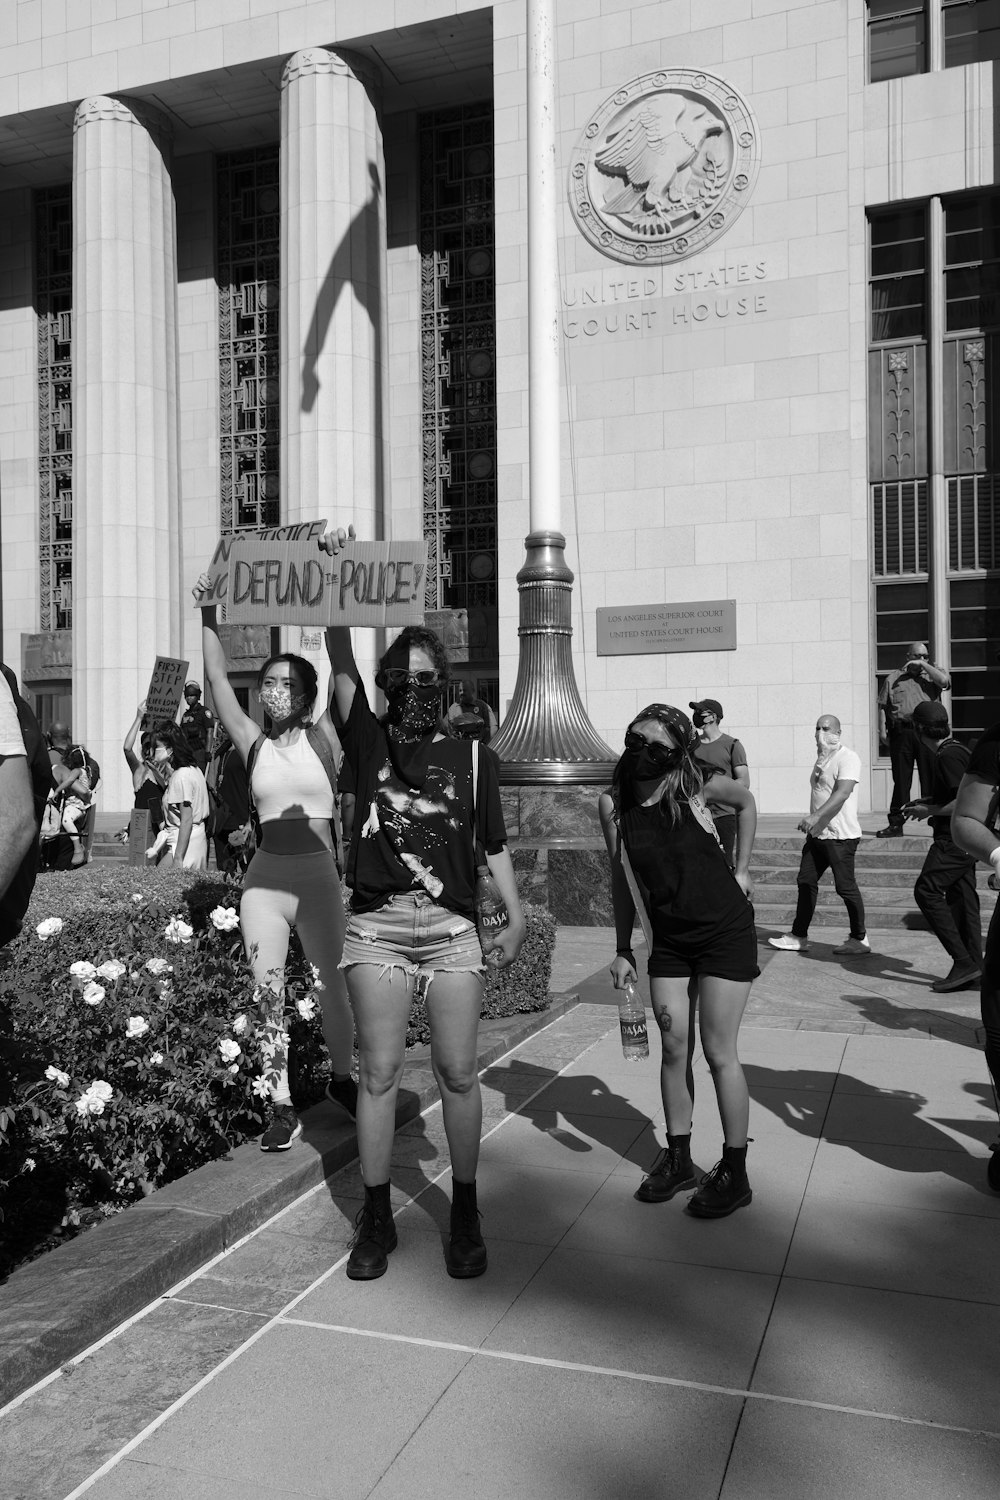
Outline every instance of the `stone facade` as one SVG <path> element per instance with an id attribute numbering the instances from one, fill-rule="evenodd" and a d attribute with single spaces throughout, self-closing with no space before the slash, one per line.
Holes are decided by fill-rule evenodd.
<path id="1" fill-rule="evenodd" d="M 613 746 L 643 702 L 717 697 L 750 755 L 752 786 L 766 814 L 800 807 L 817 713 L 836 712 L 867 767 L 861 805 L 885 806 L 887 780 L 874 735 L 874 668 L 866 429 L 867 209 L 990 186 L 995 178 L 993 67 L 987 61 L 868 85 L 864 0 L 556 0 L 562 365 L 562 523 L 573 573 L 574 661 L 581 695 L 597 732 Z M 213 152 L 282 143 L 282 519 L 321 515 L 408 535 L 420 525 L 421 360 L 416 137 L 420 111 L 492 97 L 494 125 L 501 710 L 512 692 L 517 668 L 517 574 L 528 529 L 525 0 L 422 0 L 253 0 L 91 0 L 85 7 L 21 4 L 0 45 L 0 436 L 4 658 L 20 667 L 23 636 L 39 630 L 36 354 L 31 195 L 39 187 L 74 183 L 75 467 L 74 726 L 105 766 L 104 807 L 128 805 L 119 745 L 155 653 L 183 655 L 200 677 L 200 644 L 189 592 L 218 535 L 218 351 L 213 260 Z M 735 599 L 736 651 L 598 656 L 598 607 Z M 601 149 L 627 243 L 653 247 L 624 263 L 580 223 L 579 194 L 592 122 Z M 688 90 L 669 171 L 643 195 L 643 167 L 607 135 L 631 120 L 643 142 L 670 127 L 663 95 Z M 343 297 L 330 258 L 350 222 L 356 238 Z M 673 223 L 700 194 L 718 225 Z M 73 116 L 102 143 L 74 162 Z M 947 627 L 938 622 L 934 654 L 947 660 Z M 731 156 L 704 151 L 710 141 L 731 141 Z M 727 197 L 712 177 L 733 168 Z M 138 144 L 116 160 L 123 131 Z M 134 310 L 120 300 L 131 273 Z M 171 202 L 151 207 L 166 180 Z M 129 273 L 127 246 L 143 247 Z"/>

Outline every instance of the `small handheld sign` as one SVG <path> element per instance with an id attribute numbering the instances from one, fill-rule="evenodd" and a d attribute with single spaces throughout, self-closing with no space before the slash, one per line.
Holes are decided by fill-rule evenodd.
<path id="1" fill-rule="evenodd" d="M 157 656 L 146 697 L 146 719 L 149 724 L 161 723 L 165 720 L 175 722 L 180 704 L 186 675 L 189 664 L 187 660 L 174 659 Z"/>

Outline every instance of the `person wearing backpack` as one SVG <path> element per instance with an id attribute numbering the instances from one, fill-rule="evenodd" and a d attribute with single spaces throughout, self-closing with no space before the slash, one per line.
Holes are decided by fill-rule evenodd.
<path id="1" fill-rule="evenodd" d="M 31 708 L 19 693 L 15 676 L 6 665 L 0 664 L 0 845 L 0 951 L 19 934 L 35 882 L 38 866 L 38 835 L 51 781 L 51 772 L 41 732 Z"/>
<path id="2" fill-rule="evenodd" d="M 267 734 L 243 711 L 228 680 L 224 651 L 218 634 L 216 607 L 201 603 L 210 582 L 204 573 L 193 592 L 202 614 L 204 664 L 216 711 L 247 768 L 251 815 L 258 826 L 258 847 L 246 872 L 240 908 L 242 934 L 257 985 L 275 998 L 261 1019 L 276 1048 L 271 1071 L 272 1119 L 259 1144 L 264 1151 L 285 1151 L 302 1132 L 290 1096 L 283 1004 L 285 967 L 292 928 L 297 931 L 306 959 L 320 972 L 323 1031 L 334 1071 L 326 1096 L 355 1116 L 358 1088 L 352 1073 L 354 1026 L 340 963 L 345 931 L 345 913 L 337 859 L 337 759 L 340 747 L 328 707 L 312 722 L 319 684 L 317 674 L 309 660 L 285 651 L 265 661 L 256 679 L 260 700 L 271 721 Z"/>

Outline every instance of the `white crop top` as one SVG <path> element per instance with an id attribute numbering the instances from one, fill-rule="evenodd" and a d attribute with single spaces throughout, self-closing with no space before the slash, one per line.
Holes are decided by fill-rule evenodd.
<path id="1" fill-rule="evenodd" d="M 261 743 L 253 766 L 252 785 L 254 799 L 261 824 L 281 819 L 306 819 L 331 820 L 334 814 L 334 795 L 326 770 L 303 731 L 289 745 L 279 745 L 267 737 Z"/>

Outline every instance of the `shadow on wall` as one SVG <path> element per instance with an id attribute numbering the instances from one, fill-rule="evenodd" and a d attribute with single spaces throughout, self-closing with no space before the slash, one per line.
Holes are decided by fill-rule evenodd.
<path id="1" fill-rule="evenodd" d="M 377 164 L 369 161 L 370 197 L 355 214 L 334 253 L 319 293 L 303 350 L 301 410 L 308 413 L 314 409 L 320 388 L 318 365 L 341 293 L 349 289 L 367 316 L 372 327 L 378 362 L 374 382 L 374 416 L 375 458 L 374 495 L 382 495 L 384 481 L 382 454 L 383 410 L 381 364 L 384 354 L 381 329 L 381 263 L 378 234 L 372 232 L 372 223 L 377 224 L 377 211 L 382 189 Z"/>

